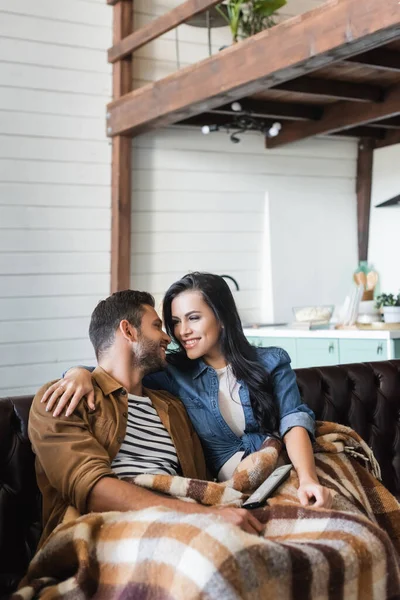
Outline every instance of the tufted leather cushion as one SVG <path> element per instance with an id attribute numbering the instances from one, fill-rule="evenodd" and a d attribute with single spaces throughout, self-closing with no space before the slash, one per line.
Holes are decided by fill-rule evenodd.
<path id="1" fill-rule="evenodd" d="M 300 369 L 295 371 L 302 399 L 315 411 L 317 419 L 337 422 L 351 426 L 364 438 L 373 449 L 382 469 L 383 482 L 395 495 L 400 496 L 400 360 L 372 363 L 365 363 L 328 367 Z M 35 479 L 34 458 L 27 435 L 27 422 L 32 396 L 0 399 L 0 596 L 11 591 L 22 576 L 35 549 L 40 535 L 41 502 Z"/>
<path id="2" fill-rule="evenodd" d="M 296 369 L 296 376 L 302 398 L 314 411 L 317 419 L 341 423 L 349 426 L 359 433 L 372 449 L 381 467 L 383 484 L 396 496 L 400 497 L 400 360 L 371 363 L 361 363 L 320 368 Z"/>
<path id="3" fill-rule="evenodd" d="M 0 596 L 14 589 L 16 585 L 23 575 L 30 560 L 35 550 L 40 536 L 41 526 L 41 498 L 37 487 L 34 466 L 34 459 L 27 433 L 27 427 L 29 410 L 33 396 L 20 397 L 0 399 Z"/>

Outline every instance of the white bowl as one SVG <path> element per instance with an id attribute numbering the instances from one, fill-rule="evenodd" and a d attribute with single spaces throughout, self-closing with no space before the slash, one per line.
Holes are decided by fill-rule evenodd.
<path id="1" fill-rule="evenodd" d="M 309 306 L 293 307 L 293 311 L 295 318 L 296 322 L 329 322 L 332 316 L 334 308 L 334 305 L 318 305 L 314 306 Z"/>

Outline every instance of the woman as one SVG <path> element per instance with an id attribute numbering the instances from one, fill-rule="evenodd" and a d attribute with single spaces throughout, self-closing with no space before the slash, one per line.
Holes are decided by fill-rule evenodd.
<path id="1" fill-rule="evenodd" d="M 288 354 L 280 348 L 255 348 L 245 338 L 236 306 L 228 285 L 221 276 L 205 273 L 190 273 L 169 287 L 163 302 L 163 313 L 167 332 L 178 345 L 178 349 L 168 355 L 167 370 L 144 378 L 144 386 L 153 389 L 165 389 L 182 400 L 202 442 L 207 462 L 220 481 L 229 479 L 243 457 L 260 449 L 267 436 L 278 435 L 284 440 L 287 452 L 299 478 L 298 496 L 301 504 L 328 507 L 332 504 L 330 491 L 318 482 L 311 442 L 315 427 L 314 414 L 306 405 L 302 404 Z M 87 394 L 91 387 L 87 371 L 80 369 L 79 375 L 70 375 L 84 392 L 80 395 Z M 79 394 L 75 393 L 69 412 L 76 406 Z M 48 392 L 45 401 L 54 389 L 54 385 Z"/>

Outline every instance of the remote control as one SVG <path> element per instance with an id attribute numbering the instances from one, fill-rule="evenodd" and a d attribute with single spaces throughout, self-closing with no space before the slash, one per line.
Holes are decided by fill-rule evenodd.
<path id="1" fill-rule="evenodd" d="M 261 506 L 264 502 L 277 488 L 282 482 L 286 480 L 293 466 L 291 463 L 277 468 L 270 475 L 245 502 L 242 506 L 247 509 L 257 508 Z"/>

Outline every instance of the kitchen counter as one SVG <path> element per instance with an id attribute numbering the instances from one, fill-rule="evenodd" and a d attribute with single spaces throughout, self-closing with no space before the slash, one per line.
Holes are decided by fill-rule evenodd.
<path id="1" fill-rule="evenodd" d="M 277 326 L 273 327 L 244 328 L 245 335 L 253 345 L 260 347 L 276 346 L 285 349 L 291 358 L 293 368 L 303 368 L 313 366 L 324 366 L 350 363 L 369 362 L 400 358 L 400 330 L 374 329 L 324 329 L 310 330 L 300 329 L 288 326 Z"/>
<path id="2" fill-rule="evenodd" d="M 323 338 L 334 339 L 383 339 L 387 340 L 396 339 L 400 339 L 400 330 L 373 329 L 369 330 L 363 329 L 326 329 L 308 330 L 286 326 L 280 327 L 271 327 L 249 328 L 244 328 L 245 337 L 265 337 L 300 338 L 310 338 L 319 339 Z"/>

